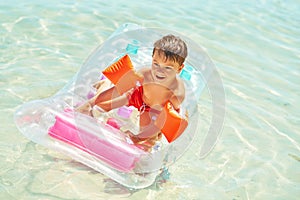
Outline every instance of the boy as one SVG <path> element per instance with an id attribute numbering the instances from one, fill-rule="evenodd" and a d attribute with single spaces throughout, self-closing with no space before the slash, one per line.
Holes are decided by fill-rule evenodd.
<path id="1" fill-rule="evenodd" d="M 145 68 L 136 73 L 131 70 L 123 75 L 114 86 L 110 87 L 107 80 L 101 81 L 94 86 L 99 90 L 96 95 L 86 103 L 76 109 L 76 111 L 91 115 L 92 106 L 96 105 L 105 111 L 107 111 L 125 105 L 136 107 L 140 112 L 140 131 L 138 135 L 129 134 L 133 142 L 141 146 L 146 150 L 150 150 L 156 140 L 160 139 L 162 129 L 164 129 L 167 114 L 171 108 L 171 112 L 178 111 L 181 104 L 185 97 L 185 89 L 183 81 L 176 75 L 180 73 L 184 66 L 183 62 L 187 56 L 187 46 L 180 38 L 173 35 L 167 35 L 158 40 L 154 44 L 152 59 L 152 64 L 151 68 Z M 134 84 L 128 88 L 124 87 L 132 79 L 134 83 L 138 81 L 143 85 L 140 86 L 134 86 Z M 165 112 L 167 105 L 169 110 Z"/>

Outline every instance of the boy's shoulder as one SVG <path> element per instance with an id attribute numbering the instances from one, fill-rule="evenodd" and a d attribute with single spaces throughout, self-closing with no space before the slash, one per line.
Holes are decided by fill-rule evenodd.
<path id="1" fill-rule="evenodd" d="M 182 101 L 183 101 L 183 100 L 185 97 L 185 88 L 184 81 L 181 79 L 177 79 L 178 82 L 177 87 L 174 92 L 174 95 Z"/>
<path id="2" fill-rule="evenodd" d="M 151 69 L 149 68 L 143 68 L 139 70 L 138 69 L 138 73 L 143 74 L 141 75 L 146 75 L 150 73 Z"/>
<path id="3" fill-rule="evenodd" d="M 148 80 L 148 82 L 151 78 L 151 69 L 149 68 L 145 68 L 138 70 L 138 73 L 143 76 L 144 80 Z"/>

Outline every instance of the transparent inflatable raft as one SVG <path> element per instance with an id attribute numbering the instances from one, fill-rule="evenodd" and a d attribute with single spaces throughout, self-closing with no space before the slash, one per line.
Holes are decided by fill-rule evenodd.
<path id="1" fill-rule="evenodd" d="M 175 162 L 189 147 L 196 133 L 198 118 L 197 103 L 207 80 L 213 69 L 213 64 L 203 49 L 187 37 L 167 30 L 146 28 L 133 24 L 124 24 L 118 29 L 102 44 L 91 54 L 76 75 L 60 90 L 53 96 L 45 99 L 41 99 L 26 103 L 15 112 L 15 122 L 18 128 L 29 140 L 69 156 L 78 161 L 109 177 L 122 185 L 132 188 L 143 188 L 151 185 L 162 170 Z M 186 97 L 181 107 L 188 112 L 189 118 L 188 127 L 181 136 L 171 143 L 157 142 L 151 152 L 147 152 L 130 143 L 121 131 L 104 123 L 99 119 L 73 111 L 73 108 L 88 100 L 95 91 L 92 85 L 101 78 L 101 71 L 125 54 L 129 55 L 134 66 L 138 70 L 146 66 L 151 66 L 153 43 L 158 39 L 170 33 L 181 37 L 186 43 L 188 47 L 188 56 L 185 62 L 185 66 L 179 76 L 184 80 L 186 91 Z M 117 110 L 110 116 L 114 116 L 121 110 Z"/>

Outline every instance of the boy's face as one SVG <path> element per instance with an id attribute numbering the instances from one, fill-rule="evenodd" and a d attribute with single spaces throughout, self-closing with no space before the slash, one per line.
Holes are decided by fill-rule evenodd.
<path id="1" fill-rule="evenodd" d="M 180 66 L 179 64 L 171 60 L 166 60 L 166 59 L 162 54 L 158 54 L 157 51 L 155 51 L 152 58 L 152 66 L 151 71 L 154 81 L 162 83 L 166 83 L 170 81 L 172 81 L 176 78 L 176 74 L 180 72 L 183 67 L 183 65 Z"/>

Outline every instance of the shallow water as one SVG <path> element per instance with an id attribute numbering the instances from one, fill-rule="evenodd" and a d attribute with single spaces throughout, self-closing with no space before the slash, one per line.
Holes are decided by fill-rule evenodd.
<path id="1" fill-rule="evenodd" d="M 147 1 L 134 2 L 130 1 L 53 1 L 45 3 L 33 0 L 25 2 L 11 1 L 0 3 L 0 99 L 0 121 L 0 199 L 11 199 L 147 199 L 298 199 L 300 192 L 300 136 L 299 132 L 300 118 L 299 110 L 300 88 L 300 25 L 300 4 L 297 0 L 281 1 L 255 1 L 241 4 L 237 1 L 191 1 L 187 4 L 181 4 L 181 1 L 173 1 L 171 5 L 159 0 L 151 4 Z M 20 105 L 31 100 L 45 98 L 54 94 L 71 79 L 91 52 L 109 36 L 117 27 L 126 22 L 136 23 L 148 27 L 160 27 L 178 31 L 202 45 L 215 63 L 223 82 L 226 96 L 226 115 L 221 137 L 212 152 L 203 159 L 199 159 L 199 146 L 204 138 L 197 137 L 192 146 L 169 170 L 170 176 L 168 180 L 159 180 L 151 187 L 140 190 L 131 190 L 115 183 L 103 175 L 84 166 L 61 154 L 35 144 L 24 137 L 17 129 L 13 121 L 13 114 Z M 208 131 L 212 113 L 212 99 L 206 87 L 199 103 L 201 119 L 199 129 L 199 136 Z"/>

